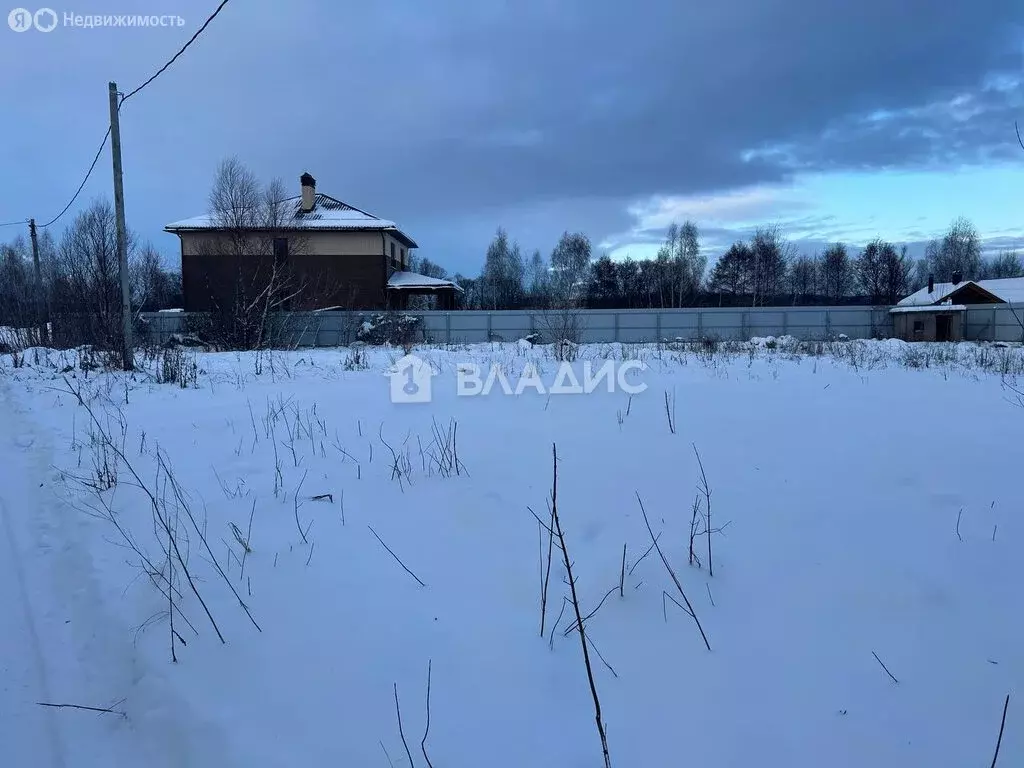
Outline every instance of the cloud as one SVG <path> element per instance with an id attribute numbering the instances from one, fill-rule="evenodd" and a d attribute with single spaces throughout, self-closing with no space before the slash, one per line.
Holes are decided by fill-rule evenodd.
<path id="1" fill-rule="evenodd" d="M 549 232 L 572 227 L 539 215 L 535 225 L 521 211 L 569 211 L 596 239 L 629 229 L 629 206 L 642 199 L 680 200 L 719 216 L 755 215 L 757 199 L 730 200 L 722 191 L 783 188 L 797 173 L 1005 159 L 1012 149 L 1012 114 L 1020 108 L 1020 0 L 936 4 L 931 0 L 823 3 L 818 0 L 731 0 L 693 5 L 673 0 L 645 0 L 640 7 L 614 0 L 435 0 L 390 0 L 358 4 L 310 0 L 298 11 L 267 0 L 251 0 L 226 9 L 175 65 L 126 105 L 122 113 L 127 211 L 131 225 L 150 238 L 168 221 L 202 211 L 216 161 L 236 154 L 264 178 L 280 176 L 291 184 L 308 168 L 325 191 L 407 225 L 426 251 L 445 249 L 450 269 L 477 268 L 486 242 L 454 242 L 450 231 L 486 231 L 519 217 L 521 239 L 550 250 Z M 106 81 L 116 71 L 123 91 L 144 80 L 180 46 L 206 13 L 185 13 L 185 29 L 57 30 L 49 35 L 9 34 L 0 45 L 0 67 L 19 74 L 0 83 L 0 95 L 10 118 L 0 127 L 6 176 L 24 181 L 0 190 L 0 219 L 41 214 L 35 208 L 59 210 L 76 187 L 106 125 Z M 98 173 L 83 197 L 109 192 L 109 178 Z M 97 0 L 91 13 L 123 13 L 116 0 Z"/>
<path id="2" fill-rule="evenodd" d="M 1012 126 L 1024 109 L 1024 75 L 1023 71 L 988 73 L 980 76 L 975 84 L 928 101 L 919 101 L 902 107 L 884 108 L 841 116 L 830 121 L 817 133 L 795 134 L 788 141 L 745 149 L 742 155 L 745 162 L 773 162 L 792 171 L 834 171 L 895 168 L 910 169 L 953 170 L 962 165 L 990 164 L 1019 158 L 1020 149 Z"/>
<path id="3" fill-rule="evenodd" d="M 665 230 L 672 222 L 679 223 L 687 219 L 711 226 L 766 220 L 796 211 L 809 209 L 811 205 L 808 201 L 797 199 L 791 189 L 773 187 L 757 186 L 708 195 L 668 196 L 658 195 L 630 206 L 627 211 L 636 219 L 635 231 L 642 233 L 654 230 Z"/>

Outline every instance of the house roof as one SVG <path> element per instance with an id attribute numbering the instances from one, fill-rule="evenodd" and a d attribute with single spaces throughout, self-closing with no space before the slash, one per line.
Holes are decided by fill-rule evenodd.
<path id="1" fill-rule="evenodd" d="M 935 283 L 932 293 L 925 287 L 898 302 L 897 306 L 921 306 L 937 304 L 966 286 L 973 286 L 990 294 L 998 300 L 1009 303 L 1015 303 L 1024 302 L 1024 278 L 1004 278 L 1002 279 L 980 280 L 976 281 L 968 280 L 957 284 L 949 283 Z"/>
<path id="2" fill-rule="evenodd" d="M 441 279 L 405 271 L 395 271 L 389 279 L 387 285 L 389 289 L 407 290 L 418 289 L 430 289 L 453 288 L 460 293 L 464 290 L 456 283 L 450 280 Z"/>
<path id="3" fill-rule="evenodd" d="M 301 212 L 301 195 L 279 201 L 284 229 L 326 231 L 387 231 L 410 248 L 418 247 L 414 240 L 399 229 L 395 222 L 380 218 L 337 199 L 318 192 L 314 197 L 314 206 L 311 212 Z M 168 232 L 175 233 L 202 231 L 215 231 L 224 228 L 219 226 L 213 214 L 205 214 L 167 224 L 164 229 Z"/>

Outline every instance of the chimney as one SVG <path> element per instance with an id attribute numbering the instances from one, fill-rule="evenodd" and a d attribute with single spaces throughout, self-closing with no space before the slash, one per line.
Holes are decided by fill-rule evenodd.
<path id="1" fill-rule="evenodd" d="M 953 272 L 951 277 L 951 281 L 953 285 L 958 285 L 963 279 L 962 272 L 958 270 Z"/>
<path id="2" fill-rule="evenodd" d="M 300 178 L 301 190 L 301 203 L 300 212 L 307 213 L 312 211 L 314 207 L 316 181 L 308 172 L 304 172 Z"/>
<path id="3" fill-rule="evenodd" d="M 934 292 L 934 276 L 931 274 L 929 274 L 928 279 L 928 293 L 930 294 Z"/>

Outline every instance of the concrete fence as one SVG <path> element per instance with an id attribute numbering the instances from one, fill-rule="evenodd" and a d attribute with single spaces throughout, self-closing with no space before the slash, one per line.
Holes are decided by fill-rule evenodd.
<path id="1" fill-rule="evenodd" d="M 406 312 L 420 318 L 426 340 L 435 343 L 467 343 L 493 341 L 512 341 L 536 333 L 549 340 L 555 337 L 571 338 L 582 343 L 615 342 L 634 343 L 711 338 L 723 340 L 747 340 L 753 337 L 789 335 L 804 340 L 846 338 L 884 338 L 893 335 L 889 307 L 835 306 L 831 307 L 792 307 L 577 310 L 571 312 L 531 310 L 487 311 L 483 310 Z M 360 326 L 379 312 L 322 312 L 288 314 L 286 339 L 289 344 L 325 347 L 345 345 L 356 340 Z M 1016 317 L 1009 305 L 987 305 L 968 308 L 964 336 L 970 340 L 1020 341 L 1024 335 L 1024 305 L 1016 306 Z M 151 340 L 162 344 L 175 334 L 186 333 L 190 327 L 190 315 L 178 312 L 142 313 Z"/>
<path id="2" fill-rule="evenodd" d="M 964 335 L 967 340 L 1020 342 L 1024 340 L 1024 304 L 1014 304 L 980 305 L 968 306 L 964 324 Z"/>

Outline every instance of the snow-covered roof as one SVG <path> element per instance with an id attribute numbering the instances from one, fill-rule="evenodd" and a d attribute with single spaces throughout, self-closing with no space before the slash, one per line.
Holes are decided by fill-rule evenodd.
<path id="1" fill-rule="evenodd" d="M 284 228 L 322 231 L 361 230 L 388 231 L 411 248 L 417 247 L 416 243 L 407 235 L 400 230 L 395 222 L 380 218 L 327 195 L 318 193 L 314 197 L 314 207 L 308 212 L 301 211 L 301 195 L 285 199 L 278 203 Z M 172 223 L 166 226 L 165 231 L 173 233 L 222 229 L 213 214 L 204 214 Z"/>
<path id="2" fill-rule="evenodd" d="M 464 291 L 457 283 L 450 280 L 441 279 L 405 271 L 396 271 L 390 277 L 387 284 L 387 288 L 398 289 L 426 289 L 453 288 L 460 292 Z"/>
<path id="3" fill-rule="evenodd" d="M 890 313 L 936 312 L 957 311 L 966 311 L 967 305 L 939 304 L 935 305 L 898 306 L 890 309 Z"/>
<path id="4" fill-rule="evenodd" d="M 954 285 L 953 283 L 935 283 L 932 293 L 925 287 L 898 302 L 897 306 L 921 306 L 939 303 L 952 293 L 969 285 L 974 285 L 1008 303 L 1024 302 L 1024 278 L 1004 278 L 977 281 L 967 280 Z"/>

